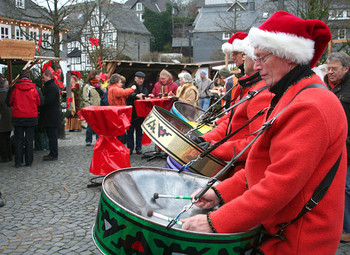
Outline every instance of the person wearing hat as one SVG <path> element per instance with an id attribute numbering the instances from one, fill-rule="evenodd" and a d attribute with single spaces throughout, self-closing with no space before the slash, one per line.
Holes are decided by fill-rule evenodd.
<path id="1" fill-rule="evenodd" d="M 143 117 L 138 117 L 136 111 L 134 103 L 135 99 L 142 99 L 149 94 L 147 87 L 144 83 L 146 74 L 138 70 L 135 74 L 134 81 L 126 87 L 129 88 L 135 88 L 132 86 L 136 86 L 136 90 L 127 97 L 126 102 L 127 105 L 131 105 L 133 107 L 132 112 L 131 124 L 127 133 L 127 146 L 130 150 L 130 154 L 132 154 L 135 148 L 137 154 L 142 154 L 142 141 L 143 133 L 141 127 L 141 125 L 144 119 Z M 134 134 L 136 131 L 136 147 L 135 145 Z"/>
<path id="2" fill-rule="evenodd" d="M 209 91 L 214 88 L 214 84 L 212 80 L 207 77 L 207 72 L 203 70 L 201 70 L 199 76 L 200 76 L 198 80 L 196 81 L 196 85 L 199 91 L 199 107 L 205 111 L 210 107 L 210 104 L 211 98 L 214 94 Z"/>
<path id="3" fill-rule="evenodd" d="M 191 75 L 192 77 L 192 70 L 191 72 L 190 68 L 186 67 L 183 67 L 181 70 L 180 74 L 183 73 L 187 73 Z M 179 79 L 174 82 L 179 86 L 180 86 L 180 80 Z"/>
<path id="4" fill-rule="evenodd" d="M 71 94 L 70 98 L 72 99 L 71 106 L 71 112 L 69 116 L 67 117 L 66 121 L 66 125 L 65 129 L 70 131 L 71 132 L 78 131 L 82 131 L 81 122 L 79 119 L 79 115 L 77 114 L 81 109 L 80 99 L 81 97 L 81 93 L 79 81 L 81 80 L 81 73 L 78 71 L 71 71 L 71 79 L 70 83 L 71 89 Z"/>
<path id="5" fill-rule="evenodd" d="M 224 67 L 219 70 L 219 72 L 220 78 L 225 82 L 224 89 L 223 87 L 222 93 L 225 94 L 225 95 L 222 101 L 222 105 L 223 105 L 225 109 L 229 108 L 230 104 L 236 100 L 233 97 L 236 88 L 232 88 L 237 85 L 238 80 L 236 76 L 235 75 L 230 73 L 229 69 L 226 67 Z M 227 91 L 231 91 L 227 93 L 226 94 Z"/>
<path id="6" fill-rule="evenodd" d="M 244 32 L 238 32 L 233 35 L 230 38 L 227 42 L 222 45 L 222 51 L 227 55 L 231 54 L 235 64 L 240 70 L 241 72 L 240 77 L 244 76 L 245 72 L 244 67 L 244 62 L 243 55 L 241 50 L 244 45 L 243 46 L 243 41 L 246 37 L 248 33 Z"/>
<path id="7" fill-rule="evenodd" d="M 214 144 L 220 141 L 230 134 L 239 129 L 252 118 L 262 109 L 268 107 L 272 96 L 272 93 L 268 91 L 264 81 L 260 77 L 259 73 L 254 70 L 254 48 L 250 46 L 246 38 L 246 42 L 240 50 L 243 54 L 244 58 L 244 66 L 246 73 L 246 75 L 238 80 L 237 88 L 233 94 L 233 98 L 237 98 L 237 102 L 251 93 L 256 95 L 238 105 L 223 117 L 216 121 L 218 125 L 209 132 L 204 134 L 202 138 L 207 142 Z M 255 120 L 250 123 L 213 151 L 211 153 L 215 156 L 224 161 L 230 161 L 233 157 L 235 153 L 238 154 L 254 139 L 257 134 L 252 134 L 261 127 L 261 125 L 266 119 L 267 110 L 262 115 L 258 116 Z M 239 160 L 226 176 L 230 176 L 244 167 L 250 148 L 248 148 L 244 154 L 239 159 Z M 202 140 L 197 142 L 204 142 Z"/>
<path id="8" fill-rule="evenodd" d="M 346 156 L 347 119 L 338 98 L 326 88 L 322 80 L 312 70 L 326 48 L 331 38 L 330 30 L 324 22 L 317 20 L 303 20 L 284 11 L 278 11 L 261 25 L 250 29 L 248 38 L 254 48 L 255 61 L 254 69 L 259 72 L 271 92 L 275 94 L 270 103 L 265 130 L 252 145 L 247 159 L 245 168 L 206 192 L 195 204 L 201 208 L 210 208 L 219 204 L 222 206 L 206 215 L 199 214 L 184 220 L 183 229 L 202 232 L 235 233 L 248 230 L 260 224 L 264 227 L 265 238 L 257 249 L 265 254 L 335 254 L 339 243 L 343 225 L 345 180 L 347 163 Z M 316 189 L 324 192 L 313 195 Z"/>

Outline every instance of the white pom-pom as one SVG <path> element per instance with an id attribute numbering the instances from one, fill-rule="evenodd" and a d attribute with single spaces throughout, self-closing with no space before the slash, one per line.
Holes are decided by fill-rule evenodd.
<path id="1" fill-rule="evenodd" d="M 226 44 L 225 42 L 222 46 L 222 51 L 226 54 L 231 54 L 233 52 L 233 48 L 232 44 L 226 42 Z"/>

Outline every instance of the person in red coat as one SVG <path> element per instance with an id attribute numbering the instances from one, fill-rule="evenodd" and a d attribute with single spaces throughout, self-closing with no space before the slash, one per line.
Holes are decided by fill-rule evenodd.
<path id="1" fill-rule="evenodd" d="M 44 103 L 44 98 L 42 93 L 30 79 L 30 72 L 27 70 L 22 70 L 19 77 L 20 78 L 16 84 L 9 89 L 5 103 L 12 108 L 12 121 L 14 126 L 15 146 L 15 167 L 18 168 L 22 166 L 23 156 L 23 145 L 24 147 L 25 162 L 26 166 L 31 166 L 33 162 L 33 151 L 34 129 L 38 122 L 38 107 Z"/>
<path id="2" fill-rule="evenodd" d="M 210 131 L 202 136 L 206 141 L 212 144 L 221 140 L 231 133 L 242 127 L 245 123 L 251 119 L 261 110 L 267 107 L 273 95 L 271 92 L 266 89 L 260 92 L 255 96 L 239 105 L 230 111 L 230 113 L 221 118 L 220 124 Z M 255 135 L 250 135 L 260 128 L 262 123 L 266 120 L 266 112 L 260 116 L 212 152 L 213 155 L 224 161 L 229 161 L 233 158 L 235 151 L 237 155 L 240 152 L 254 139 Z M 240 44 L 240 48 L 235 48 L 244 54 L 244 67 L 246 75 L 238 80 L 239 84 L 233 96 L 238 101 L 248 95 L 248 92 L 252 91 L 256 91 L 265 87 L 265 83 L 261 78 L 258 72 L 254 71 L 254 63 L 253 59 L 254 55 L 254 49 L 248 44 L 247 40 L 242 40 L 245 42 Z M 249 151 L 248 148 L 235 165 L 234 171 L 230 175 L 243 168 Z"/>
<path id="3" fill-rule="evenodd" d="M 124 76 L 122 76 L 118 74 L 113 74 L 109 80 L 110 84 L 108 88 L 108 102 L 110 106 L 126 105 L 126 100 L 130 94 L 134 93 L 136 89 L 136 85 L 134 85 L 129 88 L 123 89 L 123 87 L 126 81 Z"/>
<path id="4" fill-rule="evenodd" d="M 258 248 L 263 254 L 336 254 L 342 231 L 344 208 L 344 193 L 347 162 L 346 148 L 347 126 L 346 116 L 337 97 L 327 89 L 322 81 L 311 69 L 318 61 L 331 39 L 331 34 L 326 24 L 318 20 L 303 20 L 284 11 L 278 11 L 260 26 L 251 28 L 248 38 L 254 47 L 255 63 L 254 67 L 260 74 L 266 84 L 275 95 L 271 101 L 267 117 L 271 125 L 253 144 L 247 159 L 246 166 L 232 177 L 216 185 L 197 201 L 196 205 L 203 208 L 210 208 L 219 204 L 223 205 L 206 215 L 199 214 L 184 220 L 183 229 L 204 232 L 233 233 L 245 231 L 262 223 L 266 232 L 273 235 L 281 231 L 281 224 L 291 222 L 281 235 L 268 237 Z M 316 199 L 312 194 L 332 168 L 338 169 L 325 195 L 312 209 L 293 222 L 311 198 Z M 312 84 L 319 84 L 311 88 L 305 88 Z"/>
<path id="5" fill-rule="evenodd" d="M 159 77 L 159 81 L 156 83 L 153 89 L 151 94 L 148 95 L 151 97 L 158 97 L 175 96 L 178 86 L 173 80 L 172 76 L 167 70 L 163 69 L 160 73 Z"/>

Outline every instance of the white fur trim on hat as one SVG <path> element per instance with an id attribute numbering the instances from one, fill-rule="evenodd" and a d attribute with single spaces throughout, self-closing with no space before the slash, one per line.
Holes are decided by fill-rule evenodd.
<path id="1" fill-rule="evenodd" d="M 250 59 L 254 59 L 255 55 L 254 57 L 254 49 L 251 44 L 249 40 L 246 38 L 242 41 L 243 47 L 243 53 L 245 53 Z"/>
<path id="2" fill-rule="evenodd" d="M 226 44 L 225 42 L 222 46 L 222 51 L 226 54 L 231 54 L 233 52 L 233 48 L 232 44 L 226 42 Z"/>
<path id="3" fill-rule="evenodd" d="M 302 64 L 308 64 L 313 59 L 314 55 L 314 46 L 315 42 L 313 40 L 302 37 L 297 36 L 293 34 L 289 34 L 282 32 L 273 32 L 265 31 L 255 27 L 251 28 L 247 37 L 253 47 L 256 47 L 262 50 L 270 52 L 279 57 L 284 58 L 290 60 L 295 63 Z"/>

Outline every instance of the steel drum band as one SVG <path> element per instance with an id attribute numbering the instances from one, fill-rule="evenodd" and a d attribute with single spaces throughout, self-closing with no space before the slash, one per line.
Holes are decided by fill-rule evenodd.
<path id="1" fill-rule="evenodd" d="M 157 210 L 171 217 L 174 217 L 174 203 L 170 203 L 164 199 L 158 202 L 150 198 L 155 190 L 164 193 L 183 191 L 187 193 L 193 192 L 197 188 L 205 184 L 208 178 L 188 173 L 178 174 L 177 171 L 160 168 L 130 168 L 116 171 L 106 176 L 103 182 L 100 202 L 95 223 L 92 230 L 92 237 L 99 250 L 104 254 L 242 254 L 258 243 L 260 227 L 256 227 L 246 232 L 230 234 L 209 234 L 182 230 L 179 226 L 171 229 L 166 229 L 167 222 L 147 216 L 146 210 Z M 201 211 L 195 211 L 191 214 L 203 213 L 202 208 Z M 135 190 L 135 194 L 130 194 L 130 189 Z M 150 184 L 159 183 L 159 185 L 150 186 Z M 178 202 L 183 204 L 187 202 Z"/>

